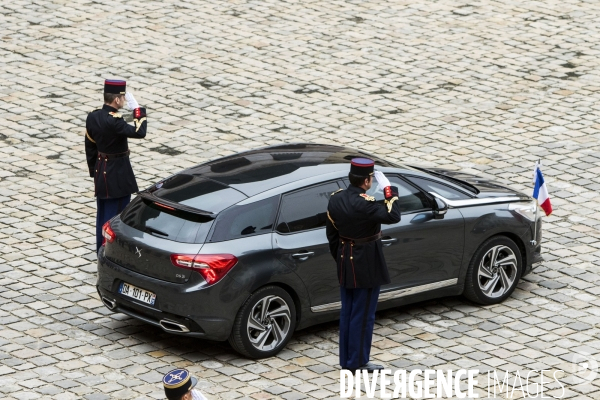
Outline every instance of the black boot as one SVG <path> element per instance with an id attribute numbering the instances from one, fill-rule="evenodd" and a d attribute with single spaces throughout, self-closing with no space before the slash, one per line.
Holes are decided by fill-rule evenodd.
<path id="1" fill-rule="evenodd" d="M 359 370 L 365 370 L 369 372 L 372 372 L 378 370 L 383 370 L 384 368 L 384 366 L 378 364 L 370 363 L 372 362 L 368 362 L 356 369 Z"/>

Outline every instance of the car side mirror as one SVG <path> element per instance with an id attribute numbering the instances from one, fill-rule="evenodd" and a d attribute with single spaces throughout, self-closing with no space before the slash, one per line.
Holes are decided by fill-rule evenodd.
<path id="1" fill-rule="evenodd" d="M 448 210 L 448 205 L 442 200 L 437 197 L 435 197 L 435 202 L 433 210 L 433 213 L 434 219 L 443 219 Z"/>

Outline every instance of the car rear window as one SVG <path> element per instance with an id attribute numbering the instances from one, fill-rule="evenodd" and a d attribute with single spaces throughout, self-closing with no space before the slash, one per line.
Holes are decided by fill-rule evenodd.
<path id="1" fill-rule="evenodd" d="M 274 196 L 270 198 L 243 205 L 235 205 L 221 212 L 217 218 L 215 224 L 215 228 L 210 241 L 216 242 L 272 232 L 275 216 L 279 202 L 279 196 Z"/>
<path id="2" fill-rule="evenodd" d="M 186 243 L 203 243 L 213 223 L 213 219 L 209 217 L 190 213 L 178 210 L 170 210 L 162 208 L 150 201 L 138 197 L 127 207 L 121 215 L 121 221 L 135 229 L 169 240 Z"/>
<path id="3" fill-rule="evenodd" d="M 156 184 L 154 189 L 151 190 L 152 194 L 157 197 L 201 210 L 207 211 L 215 214 L 241 201 L 247 197 L 239 191 L 217 182 L 208 179 L 186 174 L 178 174 L 163 181 Z"/>

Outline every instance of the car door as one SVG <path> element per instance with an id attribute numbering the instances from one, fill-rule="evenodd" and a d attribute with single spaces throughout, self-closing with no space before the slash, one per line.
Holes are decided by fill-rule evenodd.
<path id="1" fill-rule="evenodd" d="M 401 222 L 391 225 L 382 225 L 382 236 L 383 249 L 391 280 L 390 284 L 383 287 L 381 292 L 424 285 L 423 290 L 452 285 L 458 276 L 462 260 L 464 241 L 464 221 L 461 213 L 455 209 L 449 209 L 443 219 L 434 219 L 431 206 L 430 199 L 420 188 L 396 175 L 386 175 L 392 184 L 399 188 L 399 200 L 401 212 Z M 375 186 L 367 193 L 374 196 L 377 201 L 383 201 L 382 191 Z"/>
<path id="2" fill-rule="evenodd" d="M 340 297 L 339 284 L 337 277 L 336 265 L 330 253 L 325 228 L 327 207 L 331 193 L 340 189 L 340 183 L 334 181 L 312 186 L 283 195 L 273 238 L 273 249 L 278 260 L 298 274 L 309 292 L 311 307 L 339 301 Z"/>

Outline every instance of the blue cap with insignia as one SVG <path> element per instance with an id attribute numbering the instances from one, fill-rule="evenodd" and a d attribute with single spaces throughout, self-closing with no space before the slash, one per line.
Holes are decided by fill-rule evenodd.
<path id="1" fill-rule="evenodd" d="M 187 369 L 178 368 L 167 373 L 163 378 L 163 384 L 166 397 L 170 400 L 180 400 L 183 395 L 196 386 L 198 380 L 190 374 L 190 373 Z"/>
<path id="2" fill-rule="evenodd" d="M 104 85 L 104 93 L 117 94 L 126 94 L 126 81 L 122 80 L 112 80 L 106 79 Z"/>
<path id="3" fill-rule="evenodd" d="M 351 161 L 350 173 L 357 176 L 362 176 L 366 177 L 374 173 L 374 167 L 375 163 L 373 160 L 366 158 L 353 158 Z"/>

